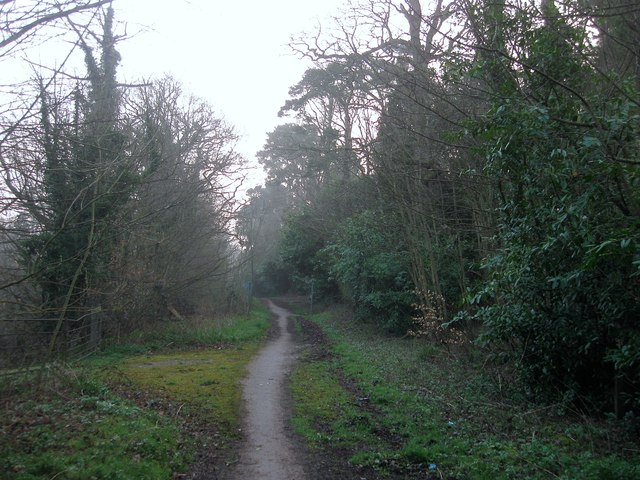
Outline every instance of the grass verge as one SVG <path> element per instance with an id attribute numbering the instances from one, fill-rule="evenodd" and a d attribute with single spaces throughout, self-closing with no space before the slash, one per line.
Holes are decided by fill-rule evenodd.
<path id="1" fill-rule="evenodd" d="M 3 384 L 4 410 L 0 419 L 2 430 L 0 445 L 0 478 L 22 480 L 63 478 L 68 479 L 129 479 L 133 478 L 148 479 L 172 478 L 173 473 L 183 471 L 191 459 L 195 450 L 193 442 L 180 432 L 177 423 L 150 410 L 142 409 L 112 393 L 103 383 L 88 374 L 59 366 L 37 378 L 11 380 L 11 385 Z"/>
<path id="2" fill-rule="evenodd" d="M 333 311 L 316 315 L 310 318 L 323 329 L 331 344 L 331 356 L 311 356 L 299 365 L 292 378 L 296 430 L 316 449 L 349 452 L 351 465 L 375 472 L 378 477 L 398 478 L 501 479 L 640 479 L 640 452 L 637 441 L 619 425 L 609 422 L 583 419 L 558 411 L 558 407 L 542 407 L 514 398 L 514 391 L 485 361 L 485 357 L 474 347 L 454 348 L 434 345 L 422 340 L 385 337 L 366 326 L 353 323 L 346 312 Z"/>
<path id="3" fill-rule="evenodd" d="M 240 406 L 240 381 L 244 374 L 244 368 L 264 337 L 269 326 L 270 313 L 260 304 L 251 313 L 222 322 L 173 323 L 167 328 L 146 333 L 138 332 L 121 344 L 111 346 L 100 354 L 74 366 L 53 366 L 30 377 L 0 377 L 0 396 L 3 406 L 0 416 L 0 478 L 13 480 L 52 479 L 175 479 L 189 469 L 202 443 L 208 442 L 220 448 L 233 439 Z"/>

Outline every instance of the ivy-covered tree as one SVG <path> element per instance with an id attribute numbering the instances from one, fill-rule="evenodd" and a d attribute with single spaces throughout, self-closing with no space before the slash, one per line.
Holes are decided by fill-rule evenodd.
<path id="1" fill-rule="evenodd" d="M 113 27 L 114 13 L 110 8 L 101 14 L 102 33 L 78 39 L 87 66 L 87 77 L 72 83 L 40 81 L 40 110 L 38 118 L 20 122 L 4 140 L 0 152 L 6 188 L 11 194 L 11 209 L 19 214 L 13 223 L 15 234 L 3 237 L 20 246 L 22 271 L 7 281 L 6 288 L 15 293 L 20 310 L 31 318 L 50 318 L 50 352 L 69 340 L 90 332 L 92 344 L 99 340 L 101 320 L 112 320 L 109 325 L 122 331 L 170 315 L 211 312 L 216 304 L 223 309 L 232 285 L 235 255 L 233 249 L 234 194 L 238 180 L 237 169 L 242 161 L 233 148 L 236 137 L 232 128 L 219 118 L 205 102 L 184 96 L 178 83 L 167 78 L 131 89 L 119 86 L 116 77 L 119 59 Z"/>
<path id="2" fill-rule="evenodd" d="M 35 179 L 19 182 L 30 174 L 19 169 L 7 178 L 7 184 L 27 206 L 29 212 L 39 223 L 39 231 L 23 243 L 23 251 L 29 274 L 41 285 L 43 314 L 59 318 L 52 336 L 50 349 L 54 348 L 58 335 L 65 330 L 66 320 L 76 320 L 98 311 L 100 305 L 99 290 L 105 279 L 114 241 L 112 227 L 119 211 L 129 198 L 137 180 L 125 148 L 127 140 L 119 120 L 120 96 L 115 79 L 119 56 L 113 31 L 114 11 L 109 7 L 103 16 L 103 29 L 99 44 L 99 58 L 94 53 L 93 48 L 81 39 L 87 68 L 87 82 L 76 86 L 71 95 L 71 101 L 64 100 L 41 88 L 41 108 L 37 144 L 32 146 L 37 161 L 39 182 L 31 184 L 38 189 L 30 192 L 25 186 Z M 22 151 L 13 149 L 11 156 L 20 156 Z M 21 164 L 16 157 L 14 164 Z"/>

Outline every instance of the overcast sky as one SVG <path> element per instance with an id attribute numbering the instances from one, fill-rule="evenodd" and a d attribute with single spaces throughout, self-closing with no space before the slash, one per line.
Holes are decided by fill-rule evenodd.
<path id="1" fill-rule="evenodd" d="M 127 23 L 127 34 L 138 33 L 118 46 L 122 57 L 120 76 L 123 80 L 132 81 L 142 77 L 159 77 L 166 73 L 172 75 L 184 85 L 186 92 L 205 99 L 230 123 L 235 126 L 243 139 L 237 148 L 248 160 L 252 160 L 256 152 L 263 146 L 267 134 L 278 123 L 277 112 L 287 98 L 289 87 L 298 82 L 309 64 L 293 56 L 287 46 L 290 37 L 305 32 L 314 32 L 318 23 L 327 24 L 331 16 L 337 15 L 345 0 L 116 0 L 114 4 L 117 21 Z"/>

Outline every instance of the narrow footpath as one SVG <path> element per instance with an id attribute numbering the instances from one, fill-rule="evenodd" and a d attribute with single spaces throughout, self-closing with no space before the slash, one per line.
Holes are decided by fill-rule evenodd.
<path id="1" fill-rule="evenodd" d="M 296 457 L 296 451 L 288 433 L 288 426 L 290 415 L 286 387 L 286 380 L 296 360 L 296 344 L 287 327 L 289 312 L 268 300 L 269 309 L 277 316 L 275 323 L 276 334 L 257 355 L 248 366 L 249 374 L 243 382 L 243 398 L 245 413 L 243 429 L 246 441 L 240 452 L 240 458 L 230 476 L 232 480 L 248 479 L 275 480 L 304 480 L 306 476 L 300 461 Z"/>

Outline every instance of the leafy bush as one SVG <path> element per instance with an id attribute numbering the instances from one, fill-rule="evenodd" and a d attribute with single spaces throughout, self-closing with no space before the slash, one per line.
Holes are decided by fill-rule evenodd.
<path id="1" fill-rule="evenodd" d="M 379 212 L 365 211 L 352 217 L 344 222 L 338 232 L 335 240 L 322 251 L 330 267 L 330 273 L 338 282 L 345 296 L 350 299 L 356 309 L 357 316 L 374 320 L 384 328 L 394 332 L 403 333 L 410 327 L 412 307 L 416 300 L 413 285 L 408 274 L 409 266 L 408 256 L 403 244 L 394 233 L 400 230 L 393 223 L 392 219 Z"/>
<path id="2" fill-rule="evenodd" d="M 636 320 L 640 314 L 640 270 L 640 170 L 638 166 L 637 139 L 640 135 L 640 112 L 637 107 L 638 92 L 628 83 L 620 82 L 628 90 L 617 98 L 604 93 L 606 85 L 598 85 L 599 78 L 572 51 L 570 45 L 580 45 L 585 34 L 562 24 L 563 33 L 560 37 L 550 29 L 531 26 L 519 34 L 528 51 L 527 63 L 537 66 L 545 75 L 522 76 L 522 85 L 504 83 L 482 130 L 487 162 L 485 171 L 500 185 L 501 210 L 498 251 L 487 264 L 493 279 L 475 299 L 484 305 L 478 312 L 488 329 L 485 339 L 510 343 L 522 377 L 533 394 L 544 399 L 587 400 L 581 407 L 611 409 L 616 387 L 628 396 L 617 393 L 616 404 L 626 399 L 628 408 L 636 408 L 640 393 L 640 330 Z M 523 88 L 536 93 L 537 103 L 519 97 Z M 563 80 L 564 90 L 557 90 L 548 77 Z M 563 58 L 561 62 L 547 63 L 555 55 Z"/>
<path id="3" fill-rule="evenodd" d="M 330 272 L 330 267 L 321 251 L 333 242 L 342 223 L 347 219 L 371 207 L 372 191 L 372 184 L 365 179 L 353 178 L 355 179 L 335 181 L 323 186 L 314 202 L 300 206 L 291 212 L 286 218 L 280 247 L 281 257 L 284 264 L 291 268 L 292 289 L 300 293 L 309 293 L 312 284 L 317 298 L 338 296 L 338 288 Z"/>
<path id="4" fill-rule="evenodd" d="M 300 293 L 309 293 L 310 283 L 314 280 L 315 293 L 321 296 L 327 296 L 335 293 L 335 285 L 329 278 L 328 268 L 318 259 L 318 254 L 327 243 L 332 229 L 327 230 L 322 219 L 318 218 L 313 210 L 306 208 L 289 216 L 286 222 L 281 247 L 281 253 L 283 260 L 291 269 L 290 279 L 291 283 L 291 289 Z"/>

